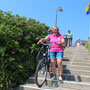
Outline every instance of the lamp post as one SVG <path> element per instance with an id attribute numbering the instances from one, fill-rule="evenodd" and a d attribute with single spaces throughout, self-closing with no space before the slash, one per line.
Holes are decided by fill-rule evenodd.
<path id="1" fill-rule="evenodd" d="M 58 7 L 56 11 L 56 19 L 55 26 L 57 26 L 57 18 L 58 12 L 57 14 L 58 11 L 62 12 L 64 10 L 60 7 Z"/>

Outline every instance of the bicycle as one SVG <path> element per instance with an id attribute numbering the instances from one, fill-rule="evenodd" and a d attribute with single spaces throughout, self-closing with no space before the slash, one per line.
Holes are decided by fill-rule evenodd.
<path id="1" fill-rule="evenodd" d="M 42 45 L 44 50 L 43 51 L 43 55 L 41 59 L 39 60 L 37 61 L 39 61 L 36 69 L 35 80 L 38 87 L 40 87 L 46 82 L 47 78 L 47 72 L 49 72 L 49 61 L 50 63 L 49 56 L 49 51 L 50 45 L 53 45 L 51 44 L 45 44 L 42 42 L 39 43 Z M 54 42 L 53 44 L 55 44 Z M 41 46 L 41 48 L 42 48 L 42 47 Z"/>

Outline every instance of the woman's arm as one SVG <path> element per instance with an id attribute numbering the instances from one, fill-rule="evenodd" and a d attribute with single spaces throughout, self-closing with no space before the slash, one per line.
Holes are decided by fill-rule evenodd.
<path id="1" fill-rule="evenodd" d="M 49 37 L 45 37 L 47 38 L 41 39 L 39 40 L 37 44 L 39 44 L 41 42 L 45 42 L 49 40 Z"/>
<path id="2" fill-rule="evenodd" d="M 73 36 L 72 32 L 71 35 Z"/>

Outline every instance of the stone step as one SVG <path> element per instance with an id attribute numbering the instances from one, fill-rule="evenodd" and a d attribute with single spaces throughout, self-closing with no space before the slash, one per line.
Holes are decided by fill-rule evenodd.
<path id="1" fill-rule="evenodd" d="M 76 82 L 70 81 L 72 82 L 66 81 L 64 81 L 64 84 L 59 84 L 60 87 L 63 87 L 75 89 L 78 90 L 76 89 L 81 90 L 90 90 L 90 83 L 86 83 Z"/>
<path id="2" fill-rule="evenodd" d="M 72 50 L 76 49 L 76 47 L 68 48 L 68 47 L 63 50 Z"/>
<path id="3" fill-rule="evenodd" d="M 78 65 L 82 66 L 82 65 L 86 66 L 90 66 L 90 62 L 77 62 L 73 61 L 69 62 L 64 62 L 63 60 L 62 64 L 64 64 L 69 65 L 67 64 L 72 65 L 70 64 L 74 65 Z"/>
<path id="4" fill-rule="evenodd" d="M 63 73 L 62 76 L 63 80 L 70 81 L 85 82 L 89 82 L 90 84 L 90 76 L 80 75 L 67 74 Z M 47 77 L 50 78 L 51 78 L 52 75 L 53 77 L 52 72 L 50 76 L 50 73 L 48 73 Z M 57 79 L 59 78 L 59 73 L 56 73 Z"/>
<path id="5" fill-rule="evenodd" d="M 68 51 L 64 51 L 64 54 L 67 55 L 74 55 L 72 54 L 76 52 Z"/>
<path id="6" fill-rule="evenodd" d="M 77 58 L 82 59 L 87 59 L 87 56 L 82 56 L 76 55 L 78 56 L 74 55 L 73 58 L 79 59 Z"/>
<path id="7" fill-rule="evenodd" d="M 87 82 L 65 81 L 64 79 L 63 81 L 55 80 L 53 82 L 52 80 L 47 78 L 47 86 L 46 85 L 45 83 L 42 88 L 39 88 L 39 89 L 44 90 L 46 89 L 47 90 L 47 87 L 48 89 L 53 88 L 54 90 L 56 90 L 57 86 L 58 88 L 66 88 L 66 90 L 67 90 L 67 87 L 68 89 L 75 89 L 75 90 L 90 90 L 90 83 L 86 83 Z M 38 90 L 38 86 L 37 89 L 35 89 L 35 86 L 32 85 L 33 84 L 35 85 L 35 78 L 33 78 L 33 80 L 30 80 L 30 82 L 28 84 L 25 85 L 20 85 L 20 90 L 28 90 L 28 89 L 25 89 L 25 86 L 27 86 L 28 85 L 28 88 L 30 86 L 34 87 L 34 89 L 31 90 Z M 51 87 L 49 88 L 49 87 Z M 42 89 L 42 88 L 44 88 Z M 32 83 L 32 84 L 31 83 Z M 31 84 L 31 85 L 30 84 Z M 60 89 L 59 89 L 60 90 Z"/>
<path id="8" fill-rule="evenodd" d="M 84 58 L 86 59 L 74 58 L 68 59 L 70 58 L 67 59 L 70 61 L 77 61 L 77 62 L 79 61 L 83 62 L 84 61 L 89 62 L 90 60 L 90 59 Z"/>
<path id="9" fill-rule="evenodd" d="M 64 53 L 64 57 L 67 58 L 67 57 L 72 58 L 77 58 L 84 59 L 82 58 L 87 59 L 88 59 L 88 56 L 84 56 L 83 54 L 83 56 L 79 55 L 65 55 Z"/>
<path id="10" fill-rule="evenodd" d="M 87 59 L 89 57 L 85 55 L 81 56 L 83 55 L 68 55 L 64 54 L 64 57 L 68 57 L 73 58 L 71 57 L 78 58 L 83 58 Z"/>
<path id="11" fill-rule="evenodd" d="M 72 62 L 83 63 L 90 63 L 90 60 L 82 60 L 70 59 L 63 59 L 63 62 Z"/>
<path id="12" fill-rule="evenodd" d="M 77 52 L 79 53 L 73 52 L 64 52 L 64 55 L 81 55 L 79 56 L 84 55 L 88 56 L 88 53 L 81 53 Z"/>
<path id="13" fill-rule="evenodd" d="M 19 90 L 52 90 L 50 89 L 55 90 L 51 88 L 53 87 L 43 86 L 40 88 L 34 83 L 35 84 L 29 84 L 21 85 L 19 86 Z"/>
<path id="14" fill-rule="evenodd" d="M 71 64 L 67 63 L 63 63 L 62 65 L 70 66 L 70 67 L 74 65 L 77 65 L 79 67 L 80 66 L 84 66 L 82 65 L 87 66 L 84 68 L 89 67 L 90 67 L 90 65 L 86 64 L 77 64 L 71 63 L 73 64 L 69 63 Z M 79 69 L 79 68 L 78 67 L 78 69 Z"/>
<path id="15" fill-rule="evenodd" d="M 90 74 L 87 73 L 90 73 L 90 71 L 83 70 L 85 71 L 72 69 L 71 70 L 65 69 L 63 69 L 63 74 L 62 75 L 64 80 L 75 81 L 86 82 L 90 82 L 90 75 L 89 77 Z M 57 78 L 59 78 L 59 76 L 58 69 L 56 69 Z M 48 78 L 50 78 L 50 73 L 48 73 Z M 52 72 L 51 71 L 51 73 L 52 73 Z"/>
<path id="16" fill-rule="evenodd" d="M 64 61 L 66 60 L 71 61 L 71 60 L 76 61 L 90 61 L 90 59 L 86 58 L 81 58 L 69 57 L 65 57 L 62 59 L 66 59 Z"/>
<path id="17" fill-rule="evenodd" d="M 65 56 L 62 58 L 70 59 L 81 60 L 90 60 L 89 58 L 85 57 L 73 56 Z"/>
<path id="18" fill-rule="evenodd" d="M 76 48 L 74 49 L 68 49 L 63 51 L 66 52 L 78 52 L 76 53 L 81 52 L 82 53 L 82 51 L 84 51 L 83 53 L 87 52 L 86 53 L 88 53 L 88 52 L 89 51 L 85 50 L 80 50 Z"/>
<path id="19" fill-rule="evenodd" d="M 86 82 L 90 82 L 90 75 L 89 77 L 90 74 L 88 76 L 88 71 L 90 73 L 90 71 L 82 70 L 77 70 L 73 69 L 67 70 L 69 69 L 63 69 L 63 75 L 62 73 L 63 80 L 72 81 Z M 52 72 L 48 72 L 47 75 L 48 78 L 51 78 L 53 76 Z M 58 69 L 56 67 L 56 72 L 57 80 L 59 77 Z M 39 74 L 39 78 L 44 78 L 43 74 Z M 73 74 L 73 72 L 74 72 L 74 73 Z M 86 74 L 83 74 L 84 73 Z"/>
<path id="20" fill-rule="evenodd" d="M 66 58 L 63 58 L 63 61 L 68 61 L 69 63 L 70 59 Z"/>
<path id="21" fill-rule="evenodd" d="M 64 65 L 63 63 L 63 68 L 66 69 L 71 69 L 84 70 L 90 70 L 90 66 L 86 66 L 74 65 Z"/>
<path id="22" fill-rule="evenodd" d="M 64 51 L 64 55 L 72 55 L 76 52 L 70 52 L 72 51 L 68 52 Z"/>
<path id="23" fill-rule="evenodd" d="M 40 88 L 38 88 L 36 84 L 28 84 L 24 85 L 20 85 L 19 87 L 19 90 L 75 90 L 77 89 L 73 89 L 61 87 L 57 87 L 55 88 L 46 86 L 45 88 L 45 86 Z"/>
<path id="24" fill-rule="evenodd" d="M 83 50 L 84 51 L 74 50 L 66 50 L 68 51 L 64 50 L 64 53 L 68 54 L 69 53 L 81 54 L 89 55 L 87 51 Z"/>
<path id="25" fill-rule="evenodd" d="M 64 53 L 64 57 L 73 57 L 73 54 L 71 55 L 72 54 L 66 55 Z"/>
<path id="26" fill-rule="evenodd" d="M 69 62 L 77 62 L 86 63 L 90 63 L 90 60 L 82 60 L 72 59 L 68 59 L 68 61 L 65 62 Z M 65 61 L 63 59 L 64 63 Z"/>
<path id="27" fill-rule="evenodd" d="M 90 84 L 90 76 L 78 75 L 66 74 L 62 74 L 63 80 L 71 81 L 84 82 L 89 82 Z M 57 75 L 57 77 L 58 77 L 58 76 Z"/>
<path id="28" fill-rule="evenodd" d="M 90 76 L 90 71 L 83 70 L 71 69 L 72 70 L 67 69 L 65 70 L 64 68 L 63 73 L 67 74 L 80 75 Z"/>
<path id="29" fill-rule="evenodd" d="M 79 61 L 84 62 L 90 62 L 90 60 L 88 59 L 81 59 L 71 58 L 67 58 L 67 61 L 74 61 L 81 62 Z M 63 61 L 65 61 L 64 59 Z"/>
<path id="30" fill-rule="evenodd" d="M 76 51 L 71 50 L 73 51 L 70 50 L 66 51 L 64 49 L 64 54 L 67 54 L 65 55 L 69 54 L 82 55 L 88 55 L 89 57 L 90 54 L 89 53 L 84 51 L 85 52 L 81 51 L 81 52 L 74 50 Z"/>

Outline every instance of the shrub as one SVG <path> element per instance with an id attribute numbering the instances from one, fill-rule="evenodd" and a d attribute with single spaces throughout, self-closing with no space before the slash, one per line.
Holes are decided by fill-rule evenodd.
<path id="1" fill-rule="evenodd" d="M 88 49 L 89 44 L 87 41 L 85 44 L 86 49 L 87 47 Z"/>
<path id="2" fill-rule="evenodd" d="M 12 15 L 11 12 L 6 12 L 0 11 L 0 87 L 9 87 L 16 86 L 23 83 L 26 78 L 34 73 L 36 65 L 36 55 L 38 51 L 37 41 L 36 38 L 40 38 L 45 37 L 46 34 L 47 36 L 47 30 L 49 27 L 44 24 L 39 22 L 35 20 L 30 18 L 29 17 L 28 21 L 26 17 L 21 17 L 17 14 L 18 15 Z"/>
<path id="3" fill-rule="evenodd" d="M 89 52 L 90 52 L 90 46 L 88 42 L 86 42 L 85 45 Z"/>

